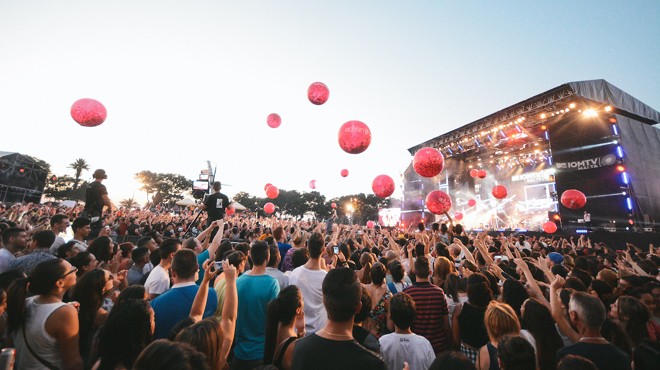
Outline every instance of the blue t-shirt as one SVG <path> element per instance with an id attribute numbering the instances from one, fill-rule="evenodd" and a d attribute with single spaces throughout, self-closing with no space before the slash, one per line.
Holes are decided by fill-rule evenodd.
<path id="1" fill-rule="evenodd" d="M 282 264 L 287 253 L 290 248 L 291 250 L 292 246 L 290 244 L 279 242 L 277 242 L 280 255 L 281 259 L 280 263 L 278 266 L 279 269 L 282 270 Z"/>
<path id="2" fill-rule="evenodd" d="M 151 301 L 151 305 L 154 311 L 156 327 L 155 328 L 154 339 L 166 338 L 173 327 L 180 321 L 189 316 L 192 304 L 199 288 L 196 284 L 186 285 L 187 286 L 178 287 L 174 286 L 169 290 Z M 203 316 L 204 318 L 213 315 L 217 308 L 218 299 L 214 289 L 209 289 L 207 301 Z"/>
<path id="3" fill-rule="evenodd" d="M 237 359 L 244 360 L 258 360 L 263 359 L 265 340 L 267 306 L 270 301 L 276 298 L 280 291 L 278 281 L 269 275 L 251 275 L 247 273 L 240 276 L 236 281 L 238 297 L 238 312 L 235 339 L 235 347 L 234 352 Z"/>
<path id="4" fill-rule="evenodd" d="M 204 276 L 205 272 L 204 268 L 203 267 L 203 263 L 208 259 L 209 259 L 210 254 L 207 248 L 206 250 L 201 253 L 197 256 L 197 260 L 199 268 L 198 279 L 196 282 L 197 285 L 201 284 L 201 282 Z"/>

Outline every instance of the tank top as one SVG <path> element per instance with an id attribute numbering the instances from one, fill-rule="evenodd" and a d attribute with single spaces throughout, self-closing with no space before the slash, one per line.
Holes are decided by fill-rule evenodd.
<path id="1" fill-rule="evenodd" d="M 35 354 L 47 362 L 62 369 L 62 356 L 60 351 L 59 344 L 55 338 L 48 334 L 45 328 L 45 323 L 52 313 L 66 304 L 62 302 L 43 304 L 39 304 L 35 302 L 35 297 L 26 298 L 25 335 L 29 338 L 30 346 Z M 17 354 L 16 363 L 17 368 L 22 369 L 47 369 L 44 365 L 32 355 L 26 344 L 23 334 L 23 329 L 19 327 L 14 334 L 14 342 Z"/>
<path id="2" fill-rule="evenodd" d="M 485 308 L 480 308 L 465 302 L 458 318 L 460 329 L 461 341 L 466 344 L 476 349 L 481 347 L 488 343 L 488 335 L 484 324 Z"/>
<path id="3" fill-rule="evenodd" d="M 290 345 L 298 339 L 297 337 L 289 337 L 283 342 L 278 346 L 274 355 L 273 365 L 279 369 L 282 369 L 284 356 L 287 349 Z"/>

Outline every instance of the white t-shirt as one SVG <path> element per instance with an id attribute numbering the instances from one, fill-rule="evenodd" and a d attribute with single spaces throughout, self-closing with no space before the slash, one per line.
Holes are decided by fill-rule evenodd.
<path id="1" fill-rule="evenodd" d="M 57 236 L 55 240 L 51 246 L 49 250 L 51 254 L 56 255 L 57 255 L 57 252 L 58 248 L 66 243 L 63 237 L 59 236 Z"/>
<path id="2" fill-rule="evenodd" d="M 403 369 L 404 361 L 408 362 L 410 370 L 424 370 L 428 369 L 436 357 L 433 349 L 429 341 L 425 338 L 416 334 L 404 334 L 393 333 L 382 336 L 379 340 L 381 349 L 380 351 L 387 366 L 387 369 Z"/>
<path id="3" fill-rule="evenodd" d="M 311 334 L 323 328 L 327 320 L 326 310 L 323 304 L 322 284 L 324 279 L 327 274 L 326 270 L 310 270 L 303 265 L 293 270 L 290 275 L 289 280 L 289 285 L 296 285 L 301 291 L 304 303 L 305 324 L 307 335 Z"/>
<path id="4" fill-rule="evenodd" d="M 156 294 L 160 295 L 167 291 L 170 287 L 170 280 L 168 272 L 160 265 L 158 265 L 151 271 L 144 285 L 147 293 L 150 294 Z"/>

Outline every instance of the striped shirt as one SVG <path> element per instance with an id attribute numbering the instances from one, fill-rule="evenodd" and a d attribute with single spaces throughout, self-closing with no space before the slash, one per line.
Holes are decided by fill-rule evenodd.
<path id="1" fill-rule="evenodd" d="M 448 308 L 443 289 L 428 282 L 418 282 L 405 289 L 404 292 L 410 295 L 413 299 L 415 303 L 417 314 L 411 328 L 414 333 L 422 336 L 429 340 L 435 353 L 439 353 L 450 349 L 449 334 L 445 330 L 443 323 L 448 316 Z"/>

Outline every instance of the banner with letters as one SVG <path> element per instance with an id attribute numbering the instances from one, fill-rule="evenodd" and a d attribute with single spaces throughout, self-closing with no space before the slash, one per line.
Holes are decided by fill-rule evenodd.
<path id="1" fill-rule="evenodd" d="M 612 165 L 616 163 L 616 156 L 613 154 L 608 154 L 603 156 L 592 158 L 580 160 L 565 162 L 556 162 L 555 166 L 558 171 L 579 171 L 583 170 L 599 168 L 608 166 Z"/>

